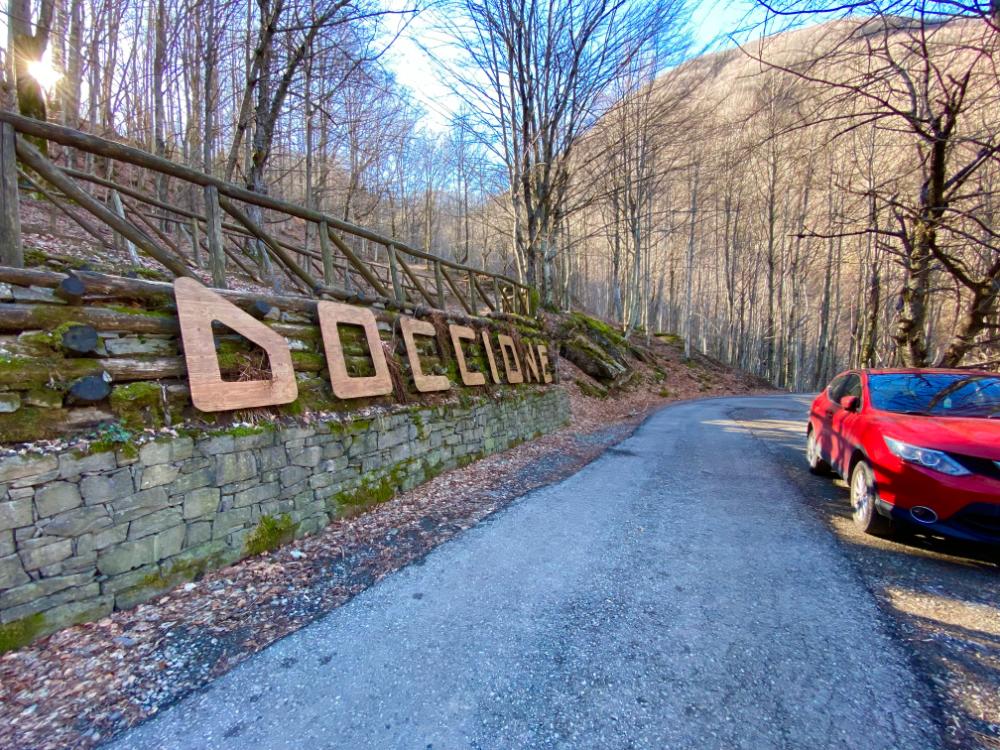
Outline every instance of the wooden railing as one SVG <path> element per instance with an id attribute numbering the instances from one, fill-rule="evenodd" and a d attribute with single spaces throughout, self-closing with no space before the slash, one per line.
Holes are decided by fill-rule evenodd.
<path id="1" fill-rule="evenodd" d="M 135 262 L 140 252 L 155 260 L 175 276 L 195 276 L 199 268 L 211 273 L 211 286 L 226 289 L 230 273 L 236 270 L 251 282 L 267 287 L 288 285 L 306 295 L 398 308 L 424 306 L 434 309 L 461 309 L 470 316 L 486 313 L 536 315 L 535 298 L 529 287 L 509 277 L 441 258 L 364 227 L 354 225 L 323 212 L 254 192 L 125 144 L 0 110 L 0 262 L 15 266 L 21 256 L 19 181 L 70 219 L 101 245 L 124 247 Z M 33 145 L 32 140 L 54 143 L 101 165 L 104 176 L 56 164 Z"/>

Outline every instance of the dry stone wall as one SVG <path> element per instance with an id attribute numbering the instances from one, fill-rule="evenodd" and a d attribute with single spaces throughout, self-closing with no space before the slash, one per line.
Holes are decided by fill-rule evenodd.
<path id="1" fill-rule="evenodd" d="M 96 619 L 116 609 L 128 608 L 202 572 L 322 528 L 333 519 L 354 514 L 445 471 L 561 427 L 568 421 L 569 403 L 562 389 L 525 386 L 433 406 L 416 406 L 370 419 L 328 420 L 294 427 L 233 429 L 212 434 L 182 436 L 86 455 L 72 453 L 14 456 L 0 460 L 0 648 L 12 647 L 72 623 Z"/>

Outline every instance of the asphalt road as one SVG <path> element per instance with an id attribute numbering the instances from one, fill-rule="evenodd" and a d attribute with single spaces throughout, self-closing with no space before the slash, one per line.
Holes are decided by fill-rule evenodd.
<path id="1" fill-rule="evenodd" d="M 290 748 L 405 749 L 500 748 L 799 749 L 848 748 L 910 750 L 941 747 L 927 689 L 911 668 L 874 600 L 823 522 L 803 506 L 801 488 L 789 479 L 760 424 L 801 421 L 805 400 L 780 396 L 708 400 L 679 404 L 658 412 L 631 437 L 574 476 L 526 497 L 431 553 L 423 562 L 394 574 L 330 615 L 267 649 L 191 697 L 118 739 L 115 748 Z"/>

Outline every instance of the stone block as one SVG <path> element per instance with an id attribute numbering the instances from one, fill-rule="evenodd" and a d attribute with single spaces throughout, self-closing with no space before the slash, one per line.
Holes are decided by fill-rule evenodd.
<path id="1" fill-rule="evenodd" d="M 30 498 L 21 499 L 4 502 L 0 502 L 0 531 L 32 525 L 33 519 L 32 502 Z"/>
<path id="2" fill-rule="evenodd" d="M 78 589 L 94 583 L 93 574 L 81 574 L 57 576 L 27 583 L 0 593 L 0 609 L 5 610 L 48 597 L 52 597 L 69 589 Z M 98 588 L 95 583 L 94 589 L 89 592 L 73 592 L 57 600 L 50 601 L 49 606 L 98 594 Z"/>
<path id="3" fill-rule="evenodd" d="M 92 533 L 80 536 L 77 540 L 76 549 L 77 555 L 101 550 L 109 546 L 123 542 L 126 539 L 128 530 L 128 523 L 124 523 Z"/>
<path id="4" fill-rule="evenodd" d="M 101 590 L 103 594 L 116 594 L 120 592 L 140 585 L 144 580 L 148 580 L 160 574 L 159 566 L 154 564 L 148 564 L 127 572 L 107 577 L 101 584 Z"/>
<path id="5" fill-rule="evenodd" d="M 312 427 L 290 427 L 280 431 L 278 441 L 284 444 L 293 443 L 298 440 L 304 440 L 315 435 L 317 431 Z"/>
<path id="6" fill-rule="evenodd" d="M 246 528 L 235 530 L 226 536 L 226 544 L 230 547 L 239 550 L 243 549 L 247 538 L 253 529 Z"/>
<path id="7" fill-rule="evenodd" d="M 213 484 L 215 480 L 215 471 L 214 466 L 197 470 L 187 474 L 182 474 L 176 478 L 169 489 L 172 494 L 183 493 L 193 490 L 203 488 Z"/>
<path id="8" fill-rule="evenodd" d="M 269 429 L 253 434 L 236 436 L 234 439 L 234 447 L 235 451 L 245 451 L 254 449 L 270 447 L 274 445 L 275 433 Z"/>
<path id="9" fill-rule="evenodd" d="M 112 502 L 111 506 L 115 523 L 123 523 L 163 508 L 169 506 L 168 496 L 165 487 L 158 487 L 135 493 L 129 496 Z"/>
<path id="10" fill-rule="evenodd" d="M 290 466 L 281 470 L 280 475 L 280 482 L 282 487 L 288 487 L 303 481 L 308 477 L 310 473 L 306 468 L 298 466 Z"/>
<path id="11" fill-rule="evenodd" d="M 322 457 L 322 448 L 318 446 L 305 448 L 296 454 L 290 456 L 290 463 L 295 466 L 312 468 L 318 465 Z"/>
<path id="12" fill-rule="evenodd" d="M 187 531 L 184 546 L 185 549 L 195 547 L 211 540 L 212 534 L 212 521 L 199 521 L 201 522 L 189 523 L 187 526 Z"/>
<path id="13" fill-rule="evenodd" d="M 260 475 L 256 475 L 250 479 L 249 479 L 238 482 L 234 482 L 220 487 L 220 490 L 223 495 L 232 495 L 252 488 L 256 486 L 260 483 Z"/>
<path id="14" fill-rule="evenodd" d="M 283 487 L 278 497 L 282 500 L 296 496 L 304 492 L 311 492 L 311 491 L 306 480 L 302 480 L 302 481 L 288 487 Z"/>
<path id="15" fill-rule="evenodd" d="M 144 444 L 139 451 L 139 460 L 146 467 L 162 464 L 169 463 L 172 459 L 173 450 L 172 441 L 168 440 L 158 440 Z"/>
<path id="16" fill-rule="evenodd" d="M 251 488 L 235 494 L 233 500 L 233 507 L 239 508 L 271 500 L 277 497 L 280 489 L 279 485 L 276 481 L 275 483 L 259 484 Z"/>
<path id="17" fill-rule="evenodd" d="M 92 550 L 81 554 L 76 554 L 70 557 L 58 564 L 61 568 L 61 572 L 66 575 L 85 572 L 90 573 L 96 572 L 96 564 L 97 552 Z M 42 574 L 47 576 L 55 573 L 49 573 L 46 569 L 42 569 Z"/>
<path id="18" fill-rule="evenodd" d="M 22 543 L 18 553 L 25 570 L 30 571 L 49 566 L 64 560 L 72 555 L 73 549 L 71 540 L 47 536 L 26 540 Z"/>
<path id="19" fill-rule="evenodd" d="M 413 455 L 412 444 L 408 442 L 396 446 L 390 450 L 390 459 L 391 463 L 395 464 L 408 459 Z"/>
<path id="20" fill-rule="evenodd" d="M 345 452 L 344 443 L 337 441 L 326 444 L 324 447 L 323 445 L 322 454 L 323 459 L 335 459 L 343 456 Z"/>
<path id="21" fill-rule="evenodd" d="M 82 456 L 76 456 L 70 453 L 60 455 L 58 461 L 59 475 L 60 479 L 74 479 L 85 473 L 94 473 L 114 470 L 117 464 L 115 455 L 113 451 L 104 451 Z"/>
<path id="22" fill-rule="evenodd" d="M 310 475 L 308 483 L 311 489 L 321 489 L 329 486 L 334 483 L 333 473 L 328 472 L 320 472 Z"/>
<path id="23" fill-rule="evenodd" d="M 111 576 L 126 572 L 154 562 L 154 535 L 135 541 L 126 541 L 103 550 L 98 554 L 97 568 L 101 574 Z"/>
<path id="24" fill-rule="evenodd" d="M 110 474 L 96 475 L 84 477 L 80 483 L 80 491 L 85 503 L 89 505 L 100 504 L 117 500 L 131 495 L 135 491 L 131 468 L 122 468 Z"/>
<path id="25" fill-rule="evenodd" d="M 206 468 L 214 468 L 215 463 L 214 457 L 210 457 L 196 456 L 180 462 L 179 466 L 182 475 L 199 471 Z"/>
<path id="26" fill-rule="evenodd" d="M 216 484 L 222 486 L 250 478 L 257 474 L 257 464 L 254 455 L 248 452 L 219 455 L 216 459 Z"/>
<path id="27" fill-rule="evenodd" d="M 13 530 L 9 530 L 0 531 L 0 558 L 15 553 L 15 546 Z"/>
<path id="28" fill-rule="evenodd" d="M 349 465 L 349 459 L 345 456 L 343 456 L 338 458 L 326 461 L 322 466 L 322 471 L 335 474 L 346 469 Z"/>
<path id="29" fill-rule="evenodd" d="M 78 486 L 69 482 L 54 482 L 37 489 L 34 496 L 36 510 L 40 518 L 45 518 L 79 507 L 83 502 Z"/>
<path id="30" fill-rule="evenodd" d="M 158 533 L 151 538 L 154 540 L 154 561 L 160 561 L 178 554 L 183 547 L 186 534 L 186 524 L 182 524 L 165 530 Z"/>
<path id="31" fill-rule="evenodd" d="M 200 454 L 207 457 L 218 456 L 222 454 L 232 453 L 235 449 L 235 440 L 233 435 L 216 435 L 198 441 L 196 448 Z"/>
<path id="32" fill-rule="evenodd" d="M 93 598 L 67 603 L 45 611 L 44 614 L 47 633 L 79 623 L 95 621 L 110 614 L 113 608 L 113 598 L 106 596 L 97 596 Z"/>
<path id="33" fill-rule="evenodd" d="M 143 490 L 164 485 L 169 484 L 175 480 L 179 473 L 179 468 L 170 464 L 158 464 L 150 466 L 145 466 L 141 471 L 139 478 L 139 489 Z"/>
<path id="34" fill-rule="evenodd" d="M 163 531 L 183 523 L 182 509 L 178 507 L 168 507 L 132 520 L 129 526 L 128 539 L 133 540 Z"/>
<path id="35" fill-rule="evenodd" d="M 115 457 L 118 467 L 127 467 L 139 463 L 138 452 L 136 451 L 119 449 L 115 451 Z"/>
<path id="36" fill-rule="evenodd" d="M 22 395 L 24 404 L 47 409 L 55 409 L 62 408 L 63 404 L 63 393 L 48 387 L 41 387 L 32 389 Z"/>
<path id="37" fill-rule="evenodd" d="M 407 441 L 408 439 L 408 430 L 406 426 L 402 426 L 391 430 L 379 433 L 377 440 L 377 448 L 380 450 L 391 448 Z"/>
<path id="38" fill-rule="evenodd" d="M 213 530 L 212 535 L 213 539 L 220 539 L 225 537 L 235 530 L 245 527 L 251 520 L 251 510 L 247 507 L 242 508 L 238 508 L 219 513 L 213 521 Z"/>
<path id="39" fill-rule="evenodd" d="M 191 437 L 183 436 L 174 439 L 171 444 L 171 461 L 175 463 L 193 458 L 194 454 L 194 441 Z"/>
<path id="40" fill-rule="evenodd" d="M 0 590 L 12 588 L 27 583 L 30 579 L 24 569 L 20 559 L 16 554 L 11 554 L 0 558 Z"/>
<path id="41" fill-rule="evenodd" d="M 210 487 L 204 487 L 186 493 L 183 500 L 183 518 L 188 519 L 214 514 L 218 509 L 220 498 L 220 492 L 218 488 Z"/>
<path id="42" fill-rule="evenodd" d="M 53 455 L 38 456 L 32 455 L 18 455 L 0 459 L 0 483 L 14 482 L 50 474 L 58 471 L 58 458 Z"/>
<path id="43" fill-rule="evenodd" d="M 103 506 L 84 506 L 70 510 L 55 516 L 40 526 L 46 534 L 59 537 L 74 538 L 109 527 L 114 523 L 106 510 Z"/>
<path id="44" fill-rule="evenodd" d="M 177 344 L 168 339 L 133 336 L 125 336 L 116 338 L 108 338 L 104 341 L 108 354 L 113 356 L 156 355 L 177 355 Z"/>
<path id="45" fill-rule="evenodd" d="M 280 447 L 265 448 L 260 451 L 260 470 L 263 472 L 284 468 L 287 464 L 287 457 L 284 447 Z"/>

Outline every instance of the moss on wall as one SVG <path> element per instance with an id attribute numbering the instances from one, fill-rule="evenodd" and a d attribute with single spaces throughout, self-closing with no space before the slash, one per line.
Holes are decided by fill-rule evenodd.
<path id="1" fill-rule="evenodd" d="M 45 619 L 43 614 L 37 613 L 24 618 L 0 625 L 0 653 L 16 649 L 28 644 L 38 635 L 42 632 L 45 626 Z"/>
<path id="2" fill-rule="evenodd" d="M 262 516 L 256 528 L 247 538 L 244 545 L 245 552 L 251 557 L 274 549 L 291 541 L 294 537 L 298 525 L 287 513 L 277 517 L 266 515 Z"/>

